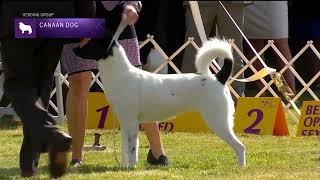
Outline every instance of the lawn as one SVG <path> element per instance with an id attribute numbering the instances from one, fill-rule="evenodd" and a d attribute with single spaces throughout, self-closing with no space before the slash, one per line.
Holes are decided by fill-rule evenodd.
<path id="1" fill-rule="evenodd" d="M 248 135 L 239 135 L 240 140 L 246 145 L 247 166 L 243 168 L 238 166 L 235 155 L 228 145 L 213 134 L 199 133 L 194 134 L 186 133 L 162 133 L 162 140 L 167 154 L 171 162 L 170 167 L 160 167 L 148 165 L 146 161 L 146 157 L 149 147 L 145 136 L 142 132 L 140 135 L 140 149 L 139 154 L 140 160 L 138 166 L 133 170 L 128 170 L 119 168 L 116 163 L 113 152 L 112 131 L 99 131 L 102 135 L 101 143 L 107 145 L 107 151 L 97 152 L 85 152 L 85 161 L 84 165 L 76 169 L 69 169 L 67 175 L 60 179 L 92 179 L 96 180 L 101 179 L 319 179 L 319 155 L 320 145 L 317 137 L 295 137 L 296 129 L 292 122 L 289 122 L 290 136 L 284 137 Z M 10 129 L 6 128 L 0 129 L 0 179 L 20 179 L 19 168 L 19 159 L 18 154 L 22 138 L 21 135 L 21 127 Z M 35 179 L 48 179 L 47 162 L 47 155 L 43 154 L 41 159 L 39 172 Z M 87 130 L 86 144 L 92 144 L 95 130 Z M 120 144 L 119 140 L 120 136 L 119 132 L 116 132 L 116 144 L 117 154 L 120 159 Z M 61 128 L 66 132 L 66 125 Z"/>

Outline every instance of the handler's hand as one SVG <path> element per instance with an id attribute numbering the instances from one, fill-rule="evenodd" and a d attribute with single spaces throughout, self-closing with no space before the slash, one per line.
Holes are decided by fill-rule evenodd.
<path id="1" fill-rule="evenodd" d="M 80 40 L 80 48 L 81 48 L 87 44 L 91 39 L 92 38 L 84 38 Z"/>
<path id="2" fill-rule="evenodd" d="M 124 8 L 122 15 L 122 19 L 127 23 L 125 24 L 131 25 L 135 24 L 137 21 L 139 17 L 136 9 L 134 6 L 135 5 L 130 4 L 126 4 L 125 3 Z"/>

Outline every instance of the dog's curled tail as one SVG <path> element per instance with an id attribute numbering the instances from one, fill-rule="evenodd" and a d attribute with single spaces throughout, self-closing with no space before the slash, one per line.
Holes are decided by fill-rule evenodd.
<path id="1" fill-rule="evenodd" d="M 230 76 L 233 68 L 233 58 L 231 45 L 225 40 L 222 40 L 217 38 L 213 38 L 204 43 L 202 47 L 198 50 L 196 57 L 195 65 L 198 73 L 206 75 L 208 75 L 212 74 L 209 68 L 209 63 L 211 63 L 213 59 L 220 58 L 224 60 L 224 64 L 222 68 L 216 75 L 218 81 L 222 83 L 224 85 Z"/>

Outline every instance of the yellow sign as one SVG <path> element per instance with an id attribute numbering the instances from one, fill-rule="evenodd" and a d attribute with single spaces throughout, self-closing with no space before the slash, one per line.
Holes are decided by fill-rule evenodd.
<path id="1" fill-rule="evenodd" d="M 266 97 L 259 98 L 251 97 L 242 97 L 238 99 L 236 111 L 235 116 L 235 123 L 234 128 L 235 132 L 251 134 L 268 135 L 276 135 L 281 136 L 289 134 L 287 125 L 280 98 Z"/>
<path id="2" fill-rule="evenodd" d="M 320 101 L 304 101 L 303 104 L 301 111 L 301 115 L 300 118 L 297 132 L 297 136 L 320 136 Z"/>
<path id="3" fill-rule="evenodd" d="M 169 131 L 176 132 L 211 132 L 211 131 L 207 126 L 205 122 L 202 118 L 199 112 L 188 112 L 188 113 L 184 113 L 180 115 L 179 115 L 172 119 L 168 121 L 168 122 L 172 124 L 172 129 Z M 160 127 L 160 130 L 168 131 L 168 129 L 161 129 Z M 162 122 L 158 125 L 161 126 L 162 123 L 168 123 L 166 122 Z"/>
<path id="4" fill-rule="evenodd" d="M 119 124 L 118 120 L 112 111 L 112 109 L 107 102 L 103 93 L 97 93 L 93 92 L 95 93 L 89 93 L 88 102 L 88 115 L 87 128 L 90 129 L 111 129 L 113 126 L 113 121 L 115 121 L 115 128 L 119 129 Z"/>
<path id="5" fill-rule="evenodd" d="M 105 97 L 104 93 L 96 92 L 89 93 L 88 102 L 88 114 L 87 129 L 113 129 L 113 121 L 115 121 L 115 128 L 119 129 L 119 123 L 117 117 L 113 114 L 112 109 Z M 159 129 L 163 131 L 170 132 L 207 132 L 211 131 L 207 127 L 205 123 L 202 119 L 200 114 L 196 112 L 192 112 L 188 113 L 185 113 L 178 116 L 174 117 L 167 121 L 159 122 Z"/>

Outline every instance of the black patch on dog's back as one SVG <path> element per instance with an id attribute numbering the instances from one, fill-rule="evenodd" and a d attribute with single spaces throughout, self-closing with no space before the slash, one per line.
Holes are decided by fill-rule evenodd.
<path id="1" fill-rule="evenodd" d="M 228 58 L 225 58 L 224 60 L 224 64 L 222 68 L 216 75 L 217 78 L 219 82 L 223 84 L 224 85 L 225 85 L 231 74 L 233 67 L 233 60 Z"/>

